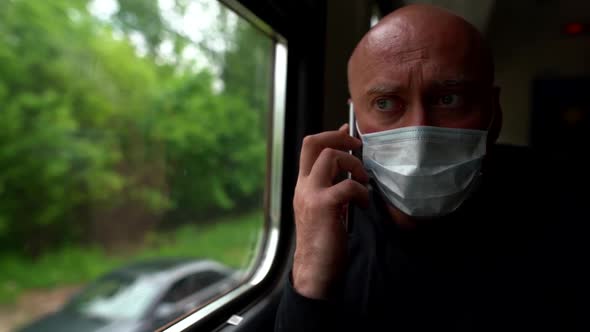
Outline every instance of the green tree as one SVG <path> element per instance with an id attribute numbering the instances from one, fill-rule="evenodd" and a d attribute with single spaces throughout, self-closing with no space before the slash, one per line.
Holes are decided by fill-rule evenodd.
<path id="1" fill-rule="evenodd" d="M 157 76 L 153 64 L 137 57 L 134 49 L 128 41 L 113 38 L 111 30 L 97 22 L 87 11 L 85 1 L 33 1 L 17 0 L 3 3 L 0 12 L 0 41 L 4 47 L 0 49 L 0 166 L 0 241 L 4 247 L 23 248 L 33 254 L 61 241 L 80 239 L 91 218 L 89 207 L 94 206 L 118 204 L 113 198 L 127 190 L 132 197 L 146 189 L 136 185 L 138 175 L 125 176 L 118 169 L 125 165 L 139 164 L 141 157 L 129 152 L 137 151 L 133 144 L 136 133 L 140 131 L 137 120 L 148 107 L 156 91 Z"/>
<path id="2" fill-rule="evenodd" d="M 269 106 L 271 41 L 242 20 L 234 27 L 226 22 L 223 38 L 232 41 L 221 57 L 223 69 L 220 78 L 207 71 L 195 72 L 193 66 L 161 61 L 156 51 L 162 42 L 173 40 L 178 55 L 187 39 L 178 32 L 171 32 L 169 24 L 161 15 L 156 1 L 119 1 L 119 10 L 110 20 L 101 21 L 89 12 L 87 0 L 13 0 L 0 2 L 0 108 L 0 247 L 13 251 L 25 249 L 30 256 L 67 243 L 82 243 L 91 240 L 108 247 L 138 242 L 149 229 L 157 226 L 168 215 L 167 223 L 252 208 L 248 204 L 259 203 L 264 183 L 266 146 L 264 130 Z M 151 54 L 143 57 L 129 37 L 133 33 L 142 33 L 149 45 Z M 218 79 L 223 81 L 223 90 L 213 89 Z M 181 13 L 187 2 L 178 0 L 176 4 Z"/>
<path id="3" fill-rule="evenodd" d="M 238 20 L 234 30 L 229 48 L 223 55 L 222 68 L 222 80 L 224 83 L 224 91 L 239 98 L 244 100 L 252 109 L 260 115 L 260 124 L 265 127 L 260 128 L 264 133 L 266 129 L 266 121 L 270 107 L 271 88 L 272 78 L 272 65 L 273 43 L 271 39 L 266 36 L 248 22 L 244 20 Z"/>
<path id="4" fill-rule="evenodd" d="M 172 201 L 175 202 L 176 214 L 193 219 L 199 216 L 207 216 L 212 212 L 230 210 L 237 207 L 244 208 L 237 203 L 260 195 L 264 182 L 266 145 L 263 135 L 256 129 L 259 119 L 258 114 L 242 99 L 223 93 L 212 94 L 212 78 L 210 74 L 204 72 L 198 75 L 190 75 L 182 76 L 171 82 L 157 104 L 158 128 L 154 133 L 156 140 L 165 142 L 169 171 Z"/>

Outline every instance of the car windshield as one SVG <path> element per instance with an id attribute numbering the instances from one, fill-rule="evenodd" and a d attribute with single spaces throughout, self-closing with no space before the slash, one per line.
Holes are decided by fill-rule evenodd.
<path id="1" fill-rule="evenodd" d="M 154 301 L 159 292 L 157 287 L 152 280 L 144 277 L 137 277 L 122 275 L 112 275 L 99 280 L 86 289 L 72 300 L 66 308 L 83 314 L 87 316 L 102 318 L 110 320 L 126 319 L 136 319 L 140 318 Z"/>

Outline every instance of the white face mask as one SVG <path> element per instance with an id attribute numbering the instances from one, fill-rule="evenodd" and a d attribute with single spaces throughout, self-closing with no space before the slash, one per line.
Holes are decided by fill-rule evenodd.
<path id="1" fill-rule="evenodd" d="M 486 153 L 487 131 L 423 126 L 415 126 L 361 135 L 363 143 L 363 163 L 376 182 L 381 192 L 389 202 L 410 216 L 440 216 L 453 212 L 463 203 L 480 181 L 482 160 Z"/>

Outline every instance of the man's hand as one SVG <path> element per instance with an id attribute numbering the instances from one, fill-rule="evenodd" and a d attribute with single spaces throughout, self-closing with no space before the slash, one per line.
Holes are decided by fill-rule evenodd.
<path id="1" fill-rule="evenodd" d="M 353 201 L 362 206 L 368 205 L 368 191 L 364 185 L 370 180 L 360 160 L 346 151 L 359 148 L 362 144 L 360 140 L 348 135 L 348 125 L 344 125 L 337 131 L 331 131 L 305 137 L 301 153 L 299 174 L 294 196 L 294 208 L 296 227 L 296 248 L 293 266 L 293 281 L 295 289 L 304 296 L 317 299 L 326 298 L 329 287 L 337 278 L 345 266 L 347 250 L 347 235 L 343 223 L 349 201 Z M 334 184 L 335 177 L 345 172 L 350 172 L 353 178 Z"/>

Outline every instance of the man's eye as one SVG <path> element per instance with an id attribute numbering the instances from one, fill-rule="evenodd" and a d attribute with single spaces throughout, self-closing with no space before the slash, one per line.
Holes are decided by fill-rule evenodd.
<path id="1" fill-rule="evenodd" d="M 448 95 L 443 95 L 436 98 L 435 99 L 434 106 L 441 107 L 450 108 L 454 108 L 463 106 L 464 102 L 464 97 L 458 94 L 446 94 Z"/>
<path id="2" fill-rule="evenodd" d="M 375 105 L 378 110 L 381 111 L 387 112 L 388 111 L 395 111 L 400 109 L 401 105 L 400 101 L 392 98 L 380 98 L 375 101 Z"/>

